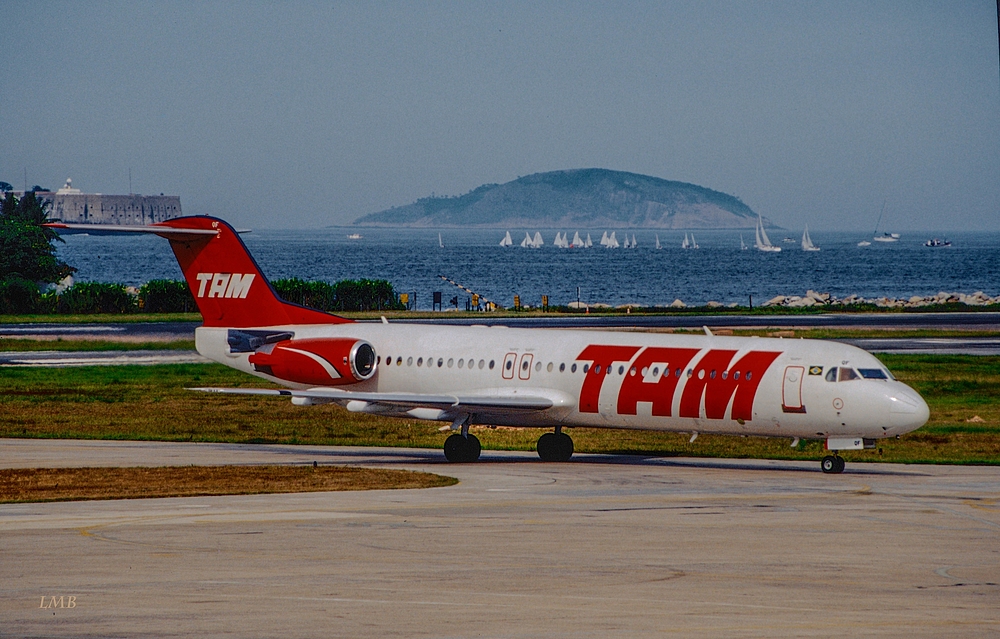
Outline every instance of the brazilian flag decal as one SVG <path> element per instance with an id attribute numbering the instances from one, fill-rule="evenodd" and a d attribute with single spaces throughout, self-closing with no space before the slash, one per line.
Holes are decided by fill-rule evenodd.
<path id="1" fill-rule="evenodd" d="M 813 375 L 815 376 L 822 375 L 823 370 L 823 366 L 811 366 L 809 369 L 809 375 Z"/>

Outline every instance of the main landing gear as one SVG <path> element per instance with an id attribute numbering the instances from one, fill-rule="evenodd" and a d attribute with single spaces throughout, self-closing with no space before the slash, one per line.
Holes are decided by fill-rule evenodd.
<path id="1" fill-rule="evenodd" d="M 573 441 L 570 436 L 562 432 L 561 427 L 557 427 L 556 432 L 543 434 L 539 439 L 536 446 L 538 454 L 542 461 L 551 462 L 564 462 L 570 459 L 574 451 Z"/>
<path id="2" fill-rule="evenodd" d="M 469 433 L 469 416 L 459 416 L 453 423 L 451 429 L 460 429 L 460 433 L 454 433 L 447 438 L 444 445 L 444 453 L 448 462 L 459 463 L 468 463 L 477 461 L 481 452 L 481 444 L 477 437 Z"/>
<path id="3" fill-rule="evenodd" d="M 821 462 L 821 468 L 824 473 L 831 474 L 838 474 L 844 471 L 846 464 L 845 460 L 839 456 L 828 455 L 823 458 Z"/>
<path id="4" fill-rule="evenodd" d="M 467 463 L 477 461 L 481 452 L 481 446 L 480 442 L 476 436 L 469 434 L 464 435 L 456 433 L 447 438 L 444 445 L 444 453 L 448 462 L 459 463 Z"/>

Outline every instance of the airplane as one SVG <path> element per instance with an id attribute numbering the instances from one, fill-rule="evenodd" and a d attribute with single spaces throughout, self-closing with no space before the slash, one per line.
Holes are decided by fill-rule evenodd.
<path id="1" fill-rule="evenodd" d="M 196 348 L 207 358 L 282 386 L 274 389 L 198 388 L 193 390 L 215 393 L 287 397 L 299 407 L 336 403 L 352 412 L 444 422 L 443 430 L 455 431 L 444 441 L 444 456 L 451 462 L 476 462 L 482 446 L 469 429 L 472 424 L 552 428 L 537 440 L 537 453 L 542 460 L 561 463 L 573 457 L 573 441 L 565 429 L 579 427 L 681 432 L 694 438 L 703 433 L 788 438 L 795 447 L 801 439 L 823 440 L 829 453 L 820 461 L 823 473 L 842 473 L 846 465 L 838 451 L 874 448 L 876 440 L 902 435 L 921 427 L 929 418 L 928 406 L 916 391 L 896 379 L 878 359 L 860 348 L 828 341 L 714 335 L 705 327 L 704 335 L 648 334 L 601 331 L 395 323 L 359 322 L 284 301 L 275 292 L 232 226 L 218 218 L 194 215 L 143 226 L 50 223 L 45 225 L 61 233 L 150 233 L 168 239 L 202 315 L 204 324 L 196 329 Z"/>

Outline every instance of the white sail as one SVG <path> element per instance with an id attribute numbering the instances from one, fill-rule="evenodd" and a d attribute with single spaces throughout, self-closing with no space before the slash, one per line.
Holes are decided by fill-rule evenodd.
<path id="1" fill-rule="evenodd" d="M 586 238 L 585 247 L 588 248 L 592 247 L 593 244 L 591 238 L 590 234 L 588 233 Z"/>
<path id="2" fill-rule="evenodd" d="M 808 231 L 808 227 L 806 224 L 802 238 L 801 243 L 802 249 L 805 251 L 818 251 L 821 249 L 815 246 L 812 241 Z"/>
<path id="3" fill-rule="evenodd" d="M 748 248 L 744 241 L 742 234 L 740 234 L 741 248 L 741 250 L 747 250 Z"/>
<path id="4" fill-rule="evenodd" d="M 603 246 L 607 247 L 609 242 L 609 237 L 606 231 L 604 231 L 601 238 L 600 243 L 601 246 Z"/>
<path id="5" fill-rule="evenodd" d="M 618 249 L 620 245 L 616 237 L 616 232 L 613 230 L 608 238 L 607 248 Z"/>
<path id="6" fill-rule="evenodd" d="M 633 249 L 637 247 L 637 243 L 635 234 L 633 234 L 632 237 L 631 244 L 631 248 L 633 248 Z"/>
<path id="7" fill-rule="evenodd" d="M 525 237 L 519 245 L 523 248 L 534 248 L 531 236 L 526 231 Z"/>
<path id="8" fill-rule="evenodd" d="M 632 248 L 631 247 L 630 241 L 628 235 L 629 234 L 625 234 L 622 247 L 626 249 Z"/>
<path id="9" fill-rule="evenodd" d="M 440 248 L 444 248 L 444 246 L 441 234 L 439 232 L 439 246 Z"/>
<path id="10" fill-rule="evenodd" d="M 540 232 L 536 231 L 532 243 L 533 248 L 539 248 L 544 245 L 544 242 L 540 233 Z"/>
<path id="11" fill-rule="evenodd" d="M 691 243 L 690 248 L 693 249 L 697 249 L 700 247 L 699 246 L 696 241 L 695 237 L 692 232 L 691 237 Z"/>
<path id="12" fill-rule="evenodd" d="M 504 247 L 512 246 L 513 242 L 509 231 L 507 231 L 504 238 L 500 241 L 499 246 Z"/>
<path id="13" fill-rule="evenodd" d="M 575 232 L 573 240 L 571 244 L 572 247 L 575 248 L 583 247 L 584 243 L 578 232 Z"/>
<path id="14" fill-rule="evenodd" d="M 683 241 L 682 242 L 681 247 L 682 249 L 686 249 L 690 248 L 690 243 L 687 232 L 686 234 L 685 232 L 685 236 Z"/>
<path id="15" fill-rule="evenodd" d="M 759 250 L 766 252 L 780 252 L 782 248 L 772 245 L 763 226 L 762 219 L 759 215 L 756 230 L 756 238 L 755 247 Z"/>
<path id="16" fill-rule="evenodd" d="M 662 247 L 658 237 L 658 234 L 656 234 L 655 239 L 656 239 L 655 248 L 656 250 L 660 250 Z"/>

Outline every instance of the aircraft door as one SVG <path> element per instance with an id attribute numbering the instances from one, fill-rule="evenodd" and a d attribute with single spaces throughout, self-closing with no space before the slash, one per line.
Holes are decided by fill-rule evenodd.
<path id="1" fill-rule="evenodd" d="M 533 358 L 533 354 L 529 353 L 526 353 L 521 356 L 520 364 L 518 368 L 518 376 L 520 380 L 528 380 L 530 377 L 531 369 Z"/>
<path id="2" fill-rule="evenodd" d="M 801 386 L 805 371 L 805 368 L 801 366 L 787 366 L 785 370 L 783 383 L 782 402 L 782 410 L 786 413 L 805 413 L 806 409 L 802 402 L 801 393 Z"/>
<path id="3" fill-rule="evenodd" d="M 504 362 L 501 370 L 503 379 L 514 379 L 514 368 L 517 362 L 517 353 L 507 353 L 504 359 Z"/>

